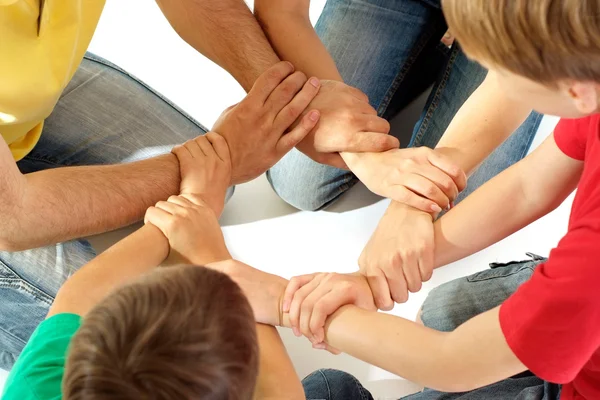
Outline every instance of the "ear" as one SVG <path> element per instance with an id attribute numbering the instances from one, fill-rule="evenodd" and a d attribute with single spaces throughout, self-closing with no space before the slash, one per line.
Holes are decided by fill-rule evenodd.
<path id="1" fill-rule="evenodd" d="M 576 107 L 580 113 L 587 115 L 591 114 L 597 111 L 599 107 L 599 85 L 593 82 L 574 82 L 569 85 L 568 91 L 569 95 L 573 100 Z"/>

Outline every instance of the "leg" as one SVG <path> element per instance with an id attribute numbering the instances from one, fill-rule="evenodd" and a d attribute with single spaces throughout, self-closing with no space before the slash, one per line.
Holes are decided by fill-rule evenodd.
<path id="1" fill-rule="evenodd" d="M 506 264 L 493 264 L 491 269 L 483 271 L 468 277 L 458 279 L 440 286 L 431 292 L 425 301 L 420 314 L 423 324 L 431 328 L 442 331 L 451 331 L 469 319 L 499 305 L 517 290 L 519 286 L 530 278 L 536 266 L 545 260 L 534 256 L 533 260 Z M 559 386 L 547 383 L 528 372 L 525 372 L 492 385 L 474 391 L 463 393 L 444 393 L 428 389 L 404 398 L 408 400 L 440 400 L 444 399 L 477 400 L 489 399 L 494 400 L 516 399 L 514 400 L 558 400 Z"/>
<path id="2" fill-rule="evenodd" d="M 204 133 L 205 129 L 194 120 L 143 84 L 108 62 L 89 55 L 82 63 L 73 79 L 65 90 L 52 115 L 47 119 L 40 141 L 34 150 L 17 165 L 24 174 L 46 169 L 64 166 L 121 163 L 150 157 L 170 151 L 174 144 L 180 143 Z M 95 256 L 95 251 L 84 239 L 17 253 L 0 252 L 0 368 L 9 370 L 38 323 L 45 317 L 57 291 L 67 278 Z"/>
<path id="3" fill-rule="evenodd" d="M 465 56 L 458 44 L 454 44 L 451 51 L 440 47 L 440 51 L 448 51 L 446 65 L 434 87 L 419 121 L 415 127 L 410 145 L 415 147 L 422 146 L 435 147 L 455 115 L 464 103 L 481 83 L 487 74 L 485 69 Z M 470 178 L 468 188 L 462 192 L 456 202 L 460 201 L 490 179 L 524 157 L 527 153 L 536 134 L 543 115 L 533 112 L 515 133 L 490 155 Z"/>
<path id="4" fill-rule="evenodd" d="M 432 61 L 432 57 L 446 28 L 442 13 L 439 7 L 439 1 L 423 0 L 329 0 L 316 26 L 316 31 L 334 59 L 346 83 L 360 89 L 368 95 L 372 106 L 377 109 L 380 115 L 388 117 L 387 108 L 394 110 L 407 104 L 435 79 L 437 72 L 436 63 Z M 274 189 L 284 200 L 298 208 L 308 210 L 320 209 L 333 201 L 357 182 L 356 178 L 349 172 L 316 163 L 301 153 L 294 150 L 281 160 L 267 175 Z"/>
<path id="5" fill-rule="evenodd" d="M 327 369 L 325 370 L 321 369 L 306 377 L 302 382 L 307 400 L 374 400 L 371 395 L 360 383 L 356 378 L 351 375 L 341 371 Z"/>

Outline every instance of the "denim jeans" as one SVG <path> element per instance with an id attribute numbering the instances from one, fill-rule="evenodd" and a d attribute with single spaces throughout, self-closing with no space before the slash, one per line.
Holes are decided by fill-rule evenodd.
<path id="1" fill-rule="evenodd" d="M 530 279 L 536 266 L 546 259 L 529 253 L 529 260 L 504 264 L 492 264 L 491 268 L 467 277 L 457 279 L 442 285 L 432 290 L 422 306 L 421 318 L 425 326 L 440 331 L 452 331 L 468 320 L 501 304 L 517 290 L 520 285 Z M 403 398 L 402 400 L 558 400 L 560 396 L 560 386 L 542 380 L 529 372 L 525 372 L 491 385 L 473 391 L 461 393 L 445 393 L 428 389 Z M 355 400 L 372 399 L 371 395 L 365 390 L 355 378 L 348 374 L 338 371 L 327 370 L 320 373 L 315 373 L 306 378 L 303 383 L 308 399 L 345 400 Z M 337 398 L 334 393 L 348 394 Z"/>
<path id="2" fill-rule="evenodd" d="M 173 146 L 205 133 L 206 129 L 188 115 L 137 79 L 104 60 L 88 54 L 60 99 L 54 111 L 46 121 L 40 141 L 30 154 L 17 164 L 23 174 L 63 166 L 110 164 L 137 161 L 169 152 Z M 75 240 L 42 248 L 14 253 L 0 252 L 0 368 L 9 370 L 34 330 L 45 317 L 58 290 L 67 278 L 97 254 L 87 240 Z"/>
<path id="3" fill-rule="evenodd" d="M 423 146 L 435 147 L 455 114 L 466 100 L 485 78 L 487 71 L 467 58 L 456 43 L 450 50 L 439 42 L 447 28 L 438 0 L 328 0 L 316 27 L 317 32 L 332 56 L 345 82 L 360 89 L 368 95 L 372 106 L 378 111 L 379 115 L 389 119 L 432 84 L 433 89 L 418 122 L 414 128 L 409 147 Z M 314 162 L 302 153 L 294 149 L 267 173 L 275 192 L 289 204 L 304 210 L 315 210 L 325 207 L 355 184 L 358 180 L 352 173 Z M 458 202 L 488 180 L 526 155 L 539 126 L 542 116 L 534 112 L 513 135 L 489 157 L 469 179 L 469 186 L 459 197 Z"/>

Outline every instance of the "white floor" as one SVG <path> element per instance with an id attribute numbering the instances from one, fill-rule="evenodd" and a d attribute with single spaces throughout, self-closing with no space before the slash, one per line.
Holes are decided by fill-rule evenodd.
<path id="1" fill-rule="evenodd" d="M 256 267 L 288 277 L 299 274 L 320 271 L 352 272 L 357 269 L 357 258 L 384 211 L 387 203 L 368 192 L 362 185 L 358 185 L 326 211 L 315 213 L 299 212 L 282 201 L 274 194 L 264 177 L 238 187 L 235 196 L 228 204 L 221 220 L 229 246 L 235 257 Z M 107 0 L 106 9 L 91 47 L 92 51 L 111 60 L 141 78 L 182 107 L 207 126 L 211 126 L 223 109 L 241 99 L 244 93 L 234 80 L 179 39 L 166 22 L 155 3 L 144 0 Z M 569 200 L 555 212 L 502 242 L 469 258 L 436 271 L 432 280 L 426 284 L 421 292 L 412 296 L 409 302 L 395 308 L 393 314 L 412 319 L 431 288 L 449 280 L 486 268 L 489 262 L 521 259 L 528 250 L 545 256 L 565 232 L 571 200 Z M 306 340 L 296 338 L 287 331 L 281 332 L 301 378 L 317 368 L 329 367 L 342 369 L 354 374 L 371 390 L 377 399 L 394 399 L 416 390 L 415 386 L 381 370 L 344 355 L 335 357 L 312 349 Z M 394 121 L 394 131 L 401 133 L 413 123 L 419 108 L 418 104 Z M 92 243 L 101 250 L 133 228 L 93 238 Z M 548 135 L 556 121 L 548 118 L 540 130 L 535 146 Z M 312 1 L 311 13 L 315 20 L 323 7 L 324 0 Z M 0 386 L 4 380 L 0 375 Z"/>

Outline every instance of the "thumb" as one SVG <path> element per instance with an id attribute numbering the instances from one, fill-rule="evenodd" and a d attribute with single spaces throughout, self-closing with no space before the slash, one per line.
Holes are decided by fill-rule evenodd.
<path id="1" fill-rule="evenodd" d="M 302 119 L 300 123 L 289 132 L 280 138 L 276 146 L 278 154 L 282 157 L 305 138 L 309 133 L 317 124 L 320 118 L 320 112 L 317 110 L 311 110 Z"/>

